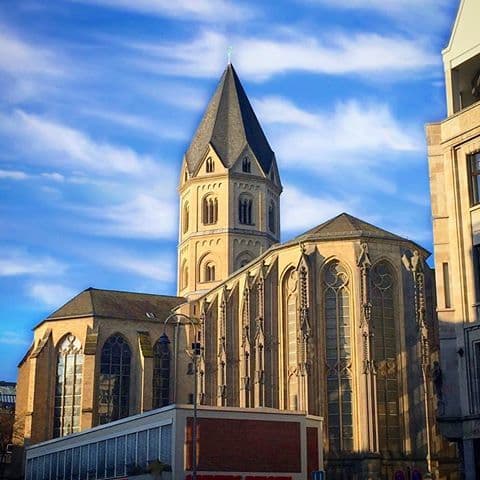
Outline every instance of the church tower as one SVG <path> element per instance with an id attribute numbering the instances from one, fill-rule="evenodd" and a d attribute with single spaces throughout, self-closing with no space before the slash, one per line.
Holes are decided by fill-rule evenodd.
<path id="1" fill-rule="evenodd" d="M 280 241 L 280 204 L 279 199 L 282 189 L 275 157 L 236 73 L 232 65 L 228 64 L 184 157 L 182 165 L 179 186 L 180 214 L 178 258 L 178 294 L 191 298 L 205 292 L 254 259 L 273 244 Z"/>

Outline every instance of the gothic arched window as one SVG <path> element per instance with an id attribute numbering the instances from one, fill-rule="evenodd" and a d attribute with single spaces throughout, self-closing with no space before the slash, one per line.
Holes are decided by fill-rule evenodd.
<path id="1" fill-rule="evenodd" d="M 170 367 L 171 354 L 170 351 L 170 342 L 167 335 L 163 334 L 155 344 L 153 349 L 154 357 L 153 380 L 153 408 L 159 408 L 169 404 Z"/>
<path id="2" fill-rule="evenodd" d="M 188 202 L 185 202 L 183 209 L 183 233 L 185 233 L 188 231 L 189 225 L 189 206 Z"/>
<path id="3" fill-rule="evenodd" d="M 180 281 L 181 287 L 182 289 L 187 288 L 189 279 L 188 276 L 189 276 L 189 272 L 187 263 L 186 260 L 183 264 L 181 272 L 181 277 Z"/>
<path id="4" fill-rule="evenodd" d="M 295 269 L 291 269 L 285 276 L 283 287 L 284 309 L 285 331 L 285 344 L 284 348 L 285 354 L 285 364 L 287 383 L 286 408 L 290 410 L 297 410 L 299 403 L 298 363 L 297 352 L 298 323 L 297 316 L 298 276 Z"/>
<path id="5" fill-rule="evenodd" d="M 275 205 L 273 201 L 271 201 L 269 206 L 268 215 L 268 220 L 269 230 L 274 233 L 275 231 L 276 224 L 275 217 Z"/>
<path id="6" fill-rule="evenodd" d="M 67 335 L 60 344 L 57 351 L 57 363 L 54 418 L 54 429 L 53 433 L 54 437 L 59 437 L 71 434 L 80 431 L 81 397 L 83 366 L 83 362 L 84 358 L 80 341 L 74 335 Z"/>
<path id="7" fill-rule="evenodd" d="M 390 266 L 385 262 L 381 262 L 374 267 L 371 272 L 372 321 L 375 330 L 374 343 L 374 354 L 377 370 L 376 380 L 377 386 L 378 436 L 381 451 L 400 451 L 401 447 L 400 434 L 400 424 L 399 401 L 400 391 L 398 377 L 398 368 L 395 325 L 396 317 L 394 297 L 395 293 L 394 279 Z"/>
<path id="8" fill-rule="evenodd" d="M 213 157 L 208 157 L 206 161 L 206 172 L 209 173 L 213 173 L 215 169 L 215 164 L 212 158 Z"/>
<path id="9" fill-rule="evenodd" d="M 128 416 L 129 412 L 129 396 L 130 386 L 131 350 L 126 341 L 121 335 L 116 334 L 107 339 L 102 349 L 101 356 L 99 386 L 98 416 L 99 424 L 103 424 Z"/>
<path id="10" fill-rule="evenodd" d="M 206 225 L 214 224 L 217 223 L 218 215 L 218 202 L 217 198 L 212 195 L 207 195 L 203 200 L 203 223 Z"/>
<path id="11" fill-rule="evenodd" d="M 324 316 L 326 331 L 327 420 L 328 426 L 329 448 L 331 452 L 353 451 L 353 432 L 352 399 L 353 392 L 352 377 L 352 330 L 350 308 L 349 278 L 345 268 L 337 261 L 332 261 L 326 268 L 323 276 L 324 298 Z"/>
<path id="12" fill-rule="evenodd" d="M 242 163 L 242 171 L 246 173 L 251 173 L 251 163 L 249 158 L 247 157 L 249 156 L 245 156 Z"/>
<path id="13" fill-rule="evenodd" d="M 239 220 L 240 224 L 253 225 L 253 202 L 252 198 L 248 195 L 242 194 L 239 199 L 238 211 L 239 215 Z"/>
<path id="14" fill-rule="evenodd" d="M 208 262 L 205 264 L 204 271 L 204 281 L 207 282 L 215 281 L 215 264 L 212 262 Z"/>

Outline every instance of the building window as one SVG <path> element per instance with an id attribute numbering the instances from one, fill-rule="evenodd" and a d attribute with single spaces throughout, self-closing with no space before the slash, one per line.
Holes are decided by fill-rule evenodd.
<path id="1" fill-rule="evenodd" d="M 471 181 L 471 201 L 472 205 L 476 205 L 476 204 L 480 203 L 480 152 L 475 153 L 469 156 L 470 169 Z"/>
<path id="2" fill-rule="evenodd" d="M 246 195 L 241 195 L 239 199 L 239 206 L 238 204 L 239 212 L 239 220 L 240 224 L 253 225 L 253 216 L 252 212 L 253 208 L 253 201 L 251 197 Z"/>
<path id="3" fill-rule="evenodd" d="M 445 308 L 451 308 L 451 301 L 450 286 L 449 271 L 449 267 L 448 263 L 442 263 L 443 280 L 444 294 L 444 304 Z"/>
<path id="4" fill-rule="evenodd" d="M 337 260 L 328 265 L 324 272 L 323 280 L 324 288 L 324 312 L 326 332 L 326 347 L 327 409 L 329 448 L 331 452 L 353 451 L 353 427 L 352 404 L 353 389 L 352 378 L 352 342 L 351 338 L 352 332 L 350 306 L 349 278 L 345 269 Z"/>
<path id="5" fill-rule="evenodd" d="M 209 173 L 213 173 L 215 169 L 215 164 L 212 158 L 213 157 L 208 157 L 206 161 L 206 172 Z"/>
<path id="6" fill-rule="evenodd" d="M 189 225 L 189 205 L 187 201 L 184 205 L 183 210 L 183 233 L 185 233 L 188 231 Z"/>
<path id="7" fill-rule="evenodd" d="M 268 215 L 268 220 L 269 230 L 273 233 L 275 233 L 276 222 L 275 219 L 275 205 L 273 201 L 271 201 L 269 206 Z"/>
<path id="8" fill-rule="evenodd" d="M 476 292 L 475 300 L 478 304 L 480 301 L 480 245 L 473 245 L 473 266 L 475 286 L 475 294 Z"/>
<path id="9" fill-rule="evenodd" d="M 188 287 L 188 283 L 189 277 L 188 279 L 189 274 L 187 262 L 185 261 L 182 268 L 181 275 L 181 285 L 182 289 L 184 289 Z"/>
<path id="10" fill-rule="evenodd" d="M 210 282 L 215 281 L 215 264 L 212 262 L 208 262 L 205 264 L 204 271 L 204 281 L 206 282 Z"/>
<path id="11" fill-rule="evenodd" d="M 102 349 L 100 368 L 98 414 L 99 424 L 103 424 L 128 416 L 129 412 L 130 368 L 131 356 L 131 350 L 124 338 L 120 335 L 113 335 L 107 339 Z"/>
<path id="12" fill-rule="evenodd" d="M 245 156 L 242 163 L 242 171 L 246 173 L 251 173 L 251 163 L 250 159 L 246 156 Z"/>
<path id="13" fill-rule="evenodd" d="M 170 342 L 167 335 L 163 334 L 154 346 L 154 359 L 153 382 L 153 408 L 159 408 L 169 404 L 169 393 L 170 371 L 170 361 L 171 357 L 170 348 Z"/>
<path id="14" fill-rule="evenodd" d="M 209 195 L 204 198 L 203 203 L 203 223 L 206 225 L 216 224 L 218 217 L 218 201 L 216 197 Z"/>
<path id="15" fill-rule="evenodd" d="M 399 405 L 400 391 L 398 377 L 398 368 L 396 340 L 397 336 L 395 328 L 396 321 L 394 280 L 391 269 L 384 261 L 374 267 L 371 273 L 372 321 L 375 333 L 374 340 L 374 355 L 377 371 L 377 395 L 378 429 L 379 446 L 382 453 L 391 452 L 397 452 L 401 451 L 400 430 L 400 418 Z"/>
<path id="16" fill-rule="evenodd" d="M 254 257 L 251 252 L 247 251 L 244 251 L 238 255 L 235 262 L 236 268 L 237 269 L 244 267 L 246 265 L 252 261 Z"/>
<path id="17" fill-rule="evenodd" d="M 57 353 L 57 363 L 54 418 L 54 437 L 59 437 L 71 434 L 80 431 L 81 399 L 82 378 L 83 370 L 83 362 L 84 358 L 80 341 L 74 335 L 68 335 L 60 344 Z"/>
<path id="18" fill-rule="evenodd" d="M 187 170 L 185 170 L 184 175 L 184 181 L 185 183 L 188 179 L 188 174 Z"/>
<path id="19" fill-rule="evenodd" d="M 295 269 L 291 269 L 285 277 L 283 289 L 283 296 L 285 300 L 284 312 L 285 320 L 285 344 L 287 388 L 286 409 L 294 411 L 299 409 L 299 389 L 297 345 L 298 329 L 297 299 L 298 295 L 298 276 Z"/>

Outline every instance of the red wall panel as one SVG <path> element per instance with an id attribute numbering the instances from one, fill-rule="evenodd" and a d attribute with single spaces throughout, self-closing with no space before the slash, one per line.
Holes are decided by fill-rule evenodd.
<path id="1" fill-rule="evenodd" d="M 301 472 L 300 431 L 300 424 L 295 422 L 287 422 L 223 419 L 199 418 L 197 422 L 197 455 L 198 463 L 197 467 L 199 471 L 236 472 Z M 186 469 L 190 471 L 192 467 L 191 446 L 191 437 L 193 420 L 190 416 L 187 420 L 186 443 Z"/>

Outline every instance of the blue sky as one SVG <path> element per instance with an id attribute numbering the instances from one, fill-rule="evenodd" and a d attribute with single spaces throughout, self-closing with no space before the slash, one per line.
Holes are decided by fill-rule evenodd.
<path id="1" fill-rule="evenodd" d="M 82 0 L 72 1 L 2 0 L 0 7 L 0 360 L 0 380 L 15 380 L 17 365 L 32 339 L 32 327 L 71 296 L 88 287 L 176 294 L 177 201 L 176 184 L 182 157 L 226 63 L 226 48 L 233 46 L 232 60 L 276 155 L 284 187 L 281 216 L 283 241 L 343 211 L 408 237 L 431 249 L 431 229 L 424 124 L 444 118 L 444 87 L 440 51 L 446 44 L 458 4 L 457 0 L 281 0 L 260 2 L 217 0 Z"/>

